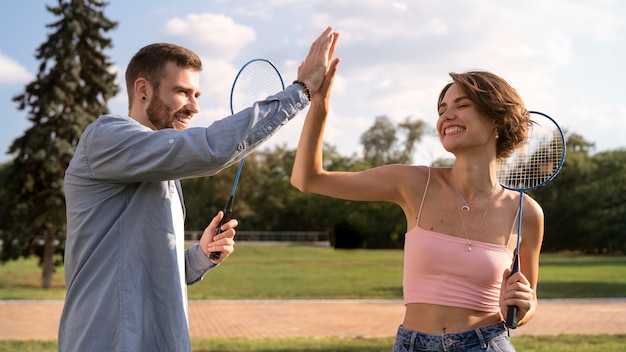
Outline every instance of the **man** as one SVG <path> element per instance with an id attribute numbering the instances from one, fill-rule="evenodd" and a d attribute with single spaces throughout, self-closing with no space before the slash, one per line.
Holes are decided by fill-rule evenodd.
<path id="1" fill-rule="evenodd" d="M 129 116 L 103 115 L 85 129 L 67 170 L 64 182 L 67 208 L 67 236 L 65 254 L 66 299 L 60 323 L 58 344 L 60 351 L 190 351 L 186 286 L 200 281 L 207 271 L 225 260 L 233 251 L 236 220 L 231 220 L 222 226 L 223 233 L 213 236 L 223 215 L 220 211 L 206 228 L 199 242 L 184 250 L 184 224 L 185 211 L 179 179 L 213 175 L 243 158 L 308 105 L 310 99 L 319 89 L 332 59 L 338 34 L 329 26 L 312 44 L 308 55 L 298 69 L 297 82 L 254 106 L 204 128 L 187 128 L 191 119 L 199 110 L 201 60 L 193 52 L 172 44 L 154 44 L 144 47 L 131 59 L 126 74 L 129 103 Z M 208 259 L 211 252 L 222 252 L 217 260 Z"/>

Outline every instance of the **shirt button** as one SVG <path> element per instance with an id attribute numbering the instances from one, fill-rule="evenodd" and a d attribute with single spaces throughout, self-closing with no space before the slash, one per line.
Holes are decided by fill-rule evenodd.
<path id="1" fill-rule="evenodd" d="M 267 129 L 269 131 L 273 130 L 272 129 L 272 126 L 268 126 Z"/>
<path id="2" fill-rule="evenodd" d="M 169 143 L 170 144 L 174 143 L 174 139 L 171 139 L 168 141 Z"/>
<path id="3" fill-rule="evenodd" d="M 298 102 L 297 101 L 296 106 L 297 108 L 301 108 L 302 107 L 302 103 Z"/>

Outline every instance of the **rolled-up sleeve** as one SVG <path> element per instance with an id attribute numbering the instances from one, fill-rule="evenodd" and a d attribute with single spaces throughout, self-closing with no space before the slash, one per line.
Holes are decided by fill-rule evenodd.
<path id="1" fill-rule="evenodd" d="M 185 254 L 185 261 L 186 279 L 187 285 L 191 285 L 200 281 L 209 270 L 217 266 L 217 265 L 212 263 L 200 247 L 198 243 L 197 243 L 186 249 Z"/>

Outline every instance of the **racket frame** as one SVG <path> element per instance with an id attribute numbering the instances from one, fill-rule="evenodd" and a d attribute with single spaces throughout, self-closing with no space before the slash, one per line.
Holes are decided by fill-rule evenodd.
<path id="1" fill-rule="evenodd" d="M 519 208 L 517 222 L 517 236 L 513 262 L 511 270 L 511 275 L 518 272 L 520 269 L 520 259 L 519 252 L 521 241 L 522 215 L 523 215 L 523 201 L 525 192 L 537 189 L 545 185 L 556 177 L 560 171 L 564 163 L 566 156 L 566 143 L 563 131 L 556 121 L 548 115 L 538 111 L 528 111 L 531 116 L 534 114 L 542 116 L 552 122 L 556 127 L 562 142 L 562 146 L 561 157 L 558 164 L 550 176 L 538 184 L 528 187 L 523 187 L 519 188 L 506 185 L 501 183 L 501 187 L 511 190 L 519 192 Z M 508 328 L 515 329 L 517 325 L 516 317 L 517 313 L 517 306 L 508 306 L 507 310 L 506 325 Z"/>
<path id="2" fill-rule="evenodd" d="M 245 158 L 242 158 L 239 164 L 230 197 L 223 209 L 223 217 L 217 227 L 215 235 L 216 235 L 222 232 L 221 227 L 232 218 L 232 212 L 235 194 L 237 188 L 244 162 Z M 285 87 L 283 79 L 279 71 L 271 61 L 261 58 L 257 58 L 249 61 L 241 67 L 236 76 L 231 87 L 230 100 L 230 109 L 231 115 L 235 114 L 233 103 L 234 99 L 233 98 L 238 80 L 247 67 L 256 62 L 262 62 L 271 66 L 274 70 L 280 82 L 283 91 Z M 209 258 L 213 260 L 218 260 L 222 252 L 210 252 Z"/>

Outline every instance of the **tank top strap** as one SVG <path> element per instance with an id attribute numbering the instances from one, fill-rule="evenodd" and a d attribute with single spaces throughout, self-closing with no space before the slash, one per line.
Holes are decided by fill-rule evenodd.
<path id="1" fill-rule="evenodd" d="M 417 226 L 419 226 L 420 216 L 421 218 L 421 213 L 426 195 L 429 185 L 431 174 L 431 168 L 427 166 L 428 174 L 426 185 L 424 190 L 423 195 L 418 212 L 417 221 Z"/>

